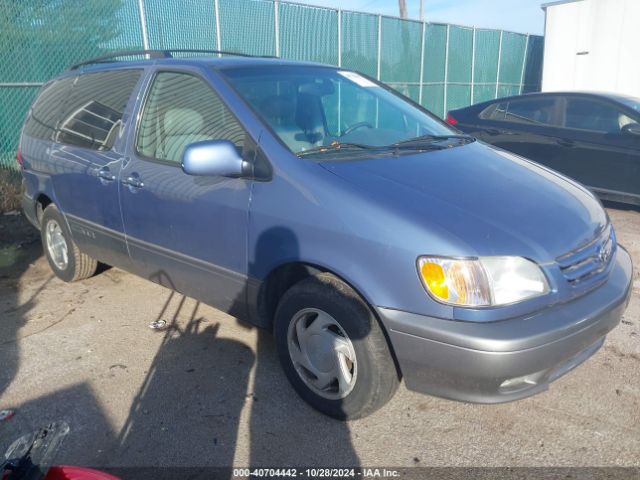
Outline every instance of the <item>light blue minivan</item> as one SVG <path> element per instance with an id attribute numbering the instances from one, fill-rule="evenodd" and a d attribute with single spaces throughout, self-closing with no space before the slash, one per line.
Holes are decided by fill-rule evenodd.
<path id="1" fill-rule="evenodd" d="M 23 211 L 41 231 L 45 254 L 56 276 L 69 282 L 93 276 L 100 263 L 115 266 L 160 283 L 274 333 L 282 366 L 293 387 L 313 407 L 339 419 L 367 416 L 390 399 L 402 378 L 409 389 L 464 401 L 490 403 L 516 400 L 536 393 L 595 353 L 620 319 L 629 299 L 632 270 L 630 256 L 616 241 L 614 230 L 599 201 L 584 187 L 551 170 L 461 134 L 417 104 L 365 75 L 333 66 L 238 55 L 173 58 L 170 51 L 144 51 L 101 57 L 73 67 L 44 86 L 25 120 L 18 156 L 24 179 Z M 147 58 L 117 62 L 136 53 Z"/>

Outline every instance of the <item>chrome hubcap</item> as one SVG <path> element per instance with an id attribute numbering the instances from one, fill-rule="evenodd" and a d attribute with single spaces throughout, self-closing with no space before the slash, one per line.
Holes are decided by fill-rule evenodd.
<path id="1" fill-rule="evenodd" d="M 56 267 L 61 270 L 65 270 L 68 265 L 68 247 L 60 226 L 55 220 L 50 220 L 47 223 L 45 232 L 46 244 L 49 255 Z"/>
<path id="2" fill-rule="evenodd" d="M 288 347 L 290 357 L 299 376 L 311 390 L 325 398 L 334 400 L 344 398 L 353 390 L 357 376 L 357 365 L 355 351 L 351 341 L 340 325 L 332 316 L 321 310 L 311 308 L 302 310 L 295 314 L 288 330 Z"/>

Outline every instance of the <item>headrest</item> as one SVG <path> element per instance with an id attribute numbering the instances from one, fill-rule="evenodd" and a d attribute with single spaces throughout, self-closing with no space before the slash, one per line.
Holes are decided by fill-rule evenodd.
<path id="1" fill-rule="evenodd" d="M 187 108 L 175 108 L 167 111 L 164 115 L 164 131 L 165 135 L 181 135 L 192 134 L 201 132 L 204 125 L 203 116 L 195 110 Z"/>

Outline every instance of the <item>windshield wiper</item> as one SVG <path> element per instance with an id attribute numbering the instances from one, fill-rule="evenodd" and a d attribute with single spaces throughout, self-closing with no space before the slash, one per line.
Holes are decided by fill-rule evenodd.
<path id="1" fill-rule="evenodd" d="M 338 151 L 343 149 L 348 150 L 348 149 L 369 150 L 389 150 L 390 146 L 376 146 L 364 144 L 352 143 L 343 143 L 335 142 L 328 145 L 323 145 L 319 146 L 306 150 L 296 152 L 296 156 L 303 156 L 316 153 L 333 152 Z"/>
<path id="2" fill-rule="evenodd" d="M 426 143 L 431 144 L 435 142 L 446 140 L 464 140 L 468 142 L 475 140 L 473 136 L 467 135 L 453 134 L 451 135 L 425 135 L 412 138 L 400 141 L 389 146 L 392 147 L 399 147 L 414 146 L 414 145 L 418 147 Z"/>

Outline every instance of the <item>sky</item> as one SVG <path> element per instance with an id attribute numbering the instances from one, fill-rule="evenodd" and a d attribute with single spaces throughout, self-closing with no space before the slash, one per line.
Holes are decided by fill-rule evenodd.
<path id="1" fill-rule="evenodd" d="M 487 28 L 503 29 L 518 32 L 542 35 L 544 28 L 544 14 L 540 5 L 551 0 L 423 0 L 425 21 L 449 23 Z M 295 0 L 300 3 L 359 11 L 395 16 L 399 15 L 398 0 Z M 406 0 L 409 18 L 419 19 L 419 0 Z"/>

